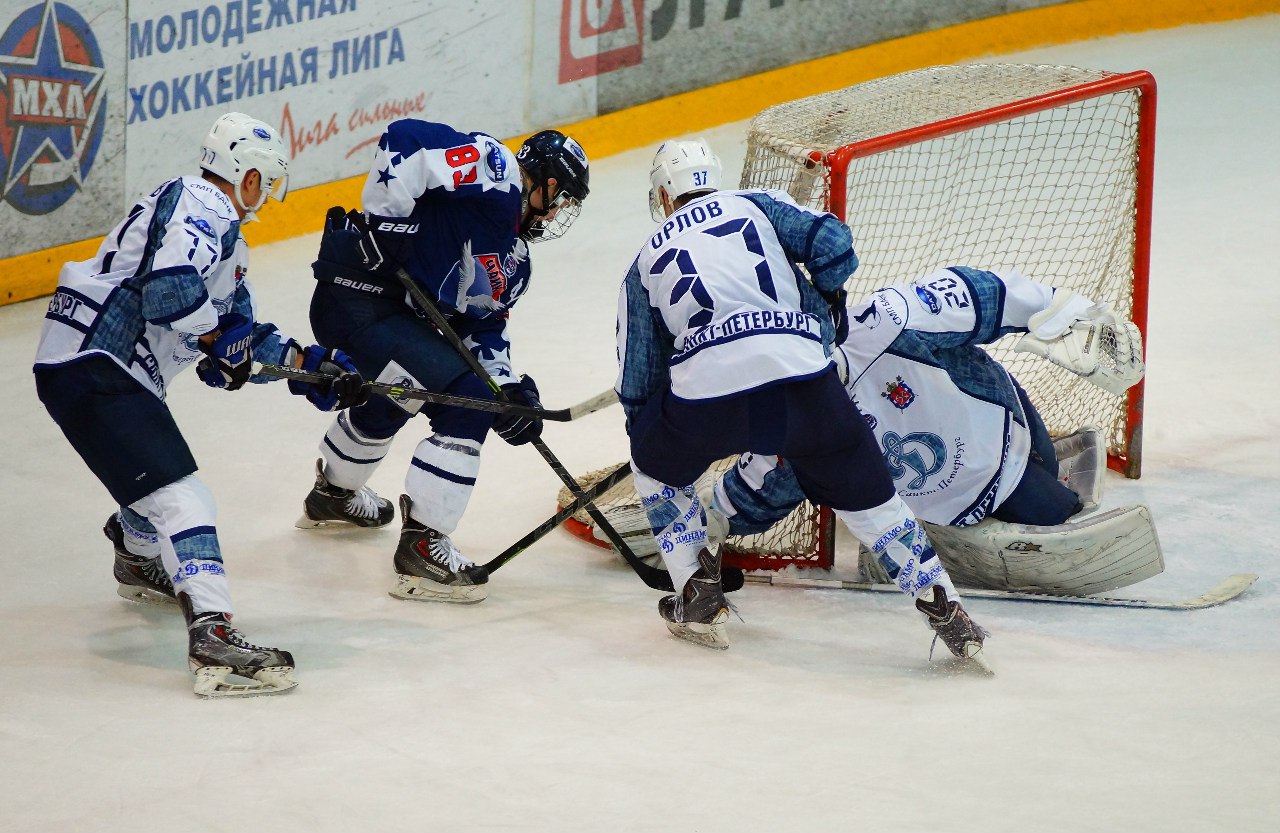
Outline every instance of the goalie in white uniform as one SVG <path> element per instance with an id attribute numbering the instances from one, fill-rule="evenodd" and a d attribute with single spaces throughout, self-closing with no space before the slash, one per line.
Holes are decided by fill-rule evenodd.
<path id="1" fill-rule="evenodd" d="M 990 534 L 1012 524 L 1053 528 L 1098 506 L 1106 454 L 1097 429 L 1088 426 L 1056 442 L 1051 439 L 1034 405 L 1009 371 L 979 347 L 1010 333 L 1026 333 L 1014 349 L 1041 355 L 1117 396 L 1141 379 L 1144 370 L 1140 332 L 1131 322 L 1118 320 L 1112 310 L 1070 290 L 1057 290 L 1017 274 L 958 266 L 939 270 L 910 283 L 883 288 L 852 308 L 849 335 L 834 353 L 848 394 L 873 430 L 898 492 L 920 519 L 943 527 L 976 528 L 970 535 L 949 531 L 940 549 L 955 570 L 949 547 L 953 541 L 991 550 Z M 775 456 L 746 455 L 715 483 L 712 506 L 727 518 L 728 535 L 759 534 L 786 516 L 806 497 L 792 471 Z M 888 578 L 884 567 L 864 561 L 864 570 L 879 581 Z M 1088 546 L 1087 524 L 1080 524 L 1080 545 Z"/>
<path id="2" fill-rule="evenodd" d="M 651 172 L 651 210 L 661 223 L 629 268 L 620 293 L 618 319 L 619 378 L 615 387 L 626 413 L 635 483 L 677 593 L 660 599 L 659 612 L 674 635 L 714 648 L 727 648 L 727 608 L 721 582 L 719 547 L 708 544 L 705 513 L 692 484 L 714 460 L 742 451 L 785 455 L 805 491 L 831 507 L 859 538 L 894 565 L 896 582 L 955 656 L 986 666 L 982 650 L 985 633 L 965 613 L 950 579 L 911 510 L 896 494 L 870 430 L 843 390 L 830 355 L 834 335 L 831 314 L 844 314 L 843 283 L 858 266 L 849 229 L 831 215 L 808 211 L 777 190 L 718 191 L 721 165 L 704 142 L 669 141 L 659 147 Z M 807 265 L 808 279 L 795 264 Z"/>
<path id="3" fill-rule="evenodd" d="M 252 375 L 253 360 L 290 365 L 335 376 L 335 382 L 288 385 L 323 411 L 359 403 L 364 382 L 345 355 L 313 345 L 305 348 L 281 335 L 273 324 L 258 322 L 247 275 L 247 247 L 239 229 L 270 197 L 284 199 L 289 159 L 280 135 L 266 124 L 236 112 L 218 118 L 204 140 L 200 176 L 184 176 L 166 181 L 132 207 L 127 217 L 108 234 L 93 260 L 65 264 L 44 320 L 34 368 L 37 395 L 78 453 L 120 506 L 103 529 L 115 546 L 115 576 L 124 599 L 180 606 L 188 623 L 190 668 L 196 675 L 195 692 L 203 697 L 277 693 L 294 688 L 292 654 L 251 644 L 230 623 L 232 608 L 216 527 L 213 495 L 195 475 L 197 465 L 164 400 L 172 379 L 193 363 L 205 384 L 230 391 L 267 378 Z"/>

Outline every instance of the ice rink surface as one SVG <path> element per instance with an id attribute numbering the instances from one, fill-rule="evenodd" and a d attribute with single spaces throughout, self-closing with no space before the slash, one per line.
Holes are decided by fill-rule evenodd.
<path id="1" fill-rule="evenodd" d="M 0 308 L 0 489 L 0 762 L 0 831 L 278 830 L 283 831 L 1280 830 L 1280 557 L 1280 370 L 1280 279 L 1275 256 L 1280 223 L 1280 16 L 1079 43 L 999 59 L 1152 72 L 1160 84 L 1143 479 L 1133 482 L 1109 474 L 1104 509 L 1138 501 L 1151 506 L 1166 555 L 1166 572 L 1118 594 L 1193 597 L 1236 571 L 1262 575 L 1243 598 L 1198 612 L 1163 612 L 972 600 L 968 609 L 995 634 L 987 646 L 999 676 L 989 680 L 945 673 L 927 660 L 931 635 L 902 597 L 754 586 L 735 594 L 744 621 L 731 623 L 732 649 L 720 655 L 670 638 L 656 613 L 657 596 L 608 554 L 557 531 L 493 575 L 489 600 L 471 608 L 398 601 L 388 596 L 396 531 L 304 532 L 293 528 L 328 419 L 278 384 L 225 395 L 184 374 L 169 399 L 220 505 L 219 527 L 240 625 L 252 640 L 293 650 L 301 686 L 287 696 L 215 702 L 196 699 L 185 666 L 185 632 L 176 616 L 137 608 L 115 596 L 110 547 L 99 530 L 113 505 L 36 402 L 29 369 L 45 301 Z M 647 232 L 648 147 L 594 162 L 586 211 L 566 238 L 535 248 L 535 286 L 513 314 L 516 366 L 537 378 L 549 407 L 564 407 L 612 386 L 616 286 Z M 534 450 L 487 443 L 478 488 L 454 541 L 483 562 L 550 515 L 559 482 Z M 250 272 L 266 319 L 305 340 L 316 234 L 253 251 Z M 568 425 L 548 425 L 544 439 L 575 474 L 624 459 L 622 416 L 617 407 Z M 370 485 L 394 499 L 423 424 L 406 428 Z M 735 180 L 744 151 L 745 122 L 706 132 Z M 838 569 L 853 571 L 847 537 Z"/>

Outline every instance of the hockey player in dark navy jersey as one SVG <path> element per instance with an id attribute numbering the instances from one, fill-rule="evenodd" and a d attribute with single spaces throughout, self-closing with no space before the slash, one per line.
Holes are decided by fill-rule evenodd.
<path id="1" fill-rule="evenodd" d="M 561 236 L 577 216 L 588 193 L 588 159 L 578 142 L 552 129 L 532 135 L 515 155 L 496 138 L 481 132 L 463 133 L 443 124 L 407 119 L 391 123 L 381 138 L 362 195 L 362 212 L 330 210 L 314 271 L 317 282 L 310 315 L 317 338 L 349 354 L 367 378 L 461 396 L 492 400 L 494 393 L 414 305 L 398 276 L 402 270 L 425 292 L 511 402 L 539 406 L 538 388 L 530 377 L 513 371 L 507 325 L 509 312 L 530 285 L 529 244 Z M 393 562 L 399 579 L 391 593 L 399 598 L 468 603 L 484 599 L 488 575 L 460 553 L 448 537 L 463 516 L 479 470 L 481 447 L 490 429 L 515 446 L 541 435 L 540 419 L 374 396 L 365 405 L 340 413 L 322 439 L 315 486 L 305 499 L 300 528 L 338 523 L 382 527 L 393 520 L 394 508 L 365 485 L 398 431 L 418 412 L 427 417 L 432 432 L 415 447 L 400 504 L 404 524 Z"/>

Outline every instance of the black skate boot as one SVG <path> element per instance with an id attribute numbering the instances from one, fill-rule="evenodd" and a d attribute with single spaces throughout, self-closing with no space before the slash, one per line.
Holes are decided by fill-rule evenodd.
<path id="1" fill-rule="evenodd" d="M 721 581 L 721 558 L 704 547 L 698 554 L 699 567 L 686 583 L 681 594 L 664 596 L 658 603 L 659 612 L 673 635 L 702 646 L 720 650 L 730 647 L 725 625 L 729 615 L 729 604 L 725 599 Z"/>
<path id="2" fill-rule="evenodd" d="M 400 502 L 403 524 L 400 540 L 394 555 L 393 565 L 398 577 L 397 586 L 389 592 L 392 596 L 403 599 L 460 603 L 475 603 L 483 600 L 487 594 L 488 573 L 483 566 L 475 565 L 459 552 L 448 536 L 418 522 L 410 516 L 412 501 L 407 495 L 401 495 Z"/>
<path id="3" fill-rule="evenodd" d="M 118 583 L 117 593 L 124 599 L 141 604 L 177 605 L 172 582 L 159 559 L 131 554 L 125 547 L 123 530 L 117 514 L 112 514 L 107 520 L 103 528 L 104 535 L 111 540 L 115 551 L 114 575 Z"/>
<path id="4" fill-rule="evenodd" d="M 948 601 L 945 592 L 941 587 L 935 585 L 927 591 L 930 595 L 927 600 L 923 595 L 917 598 L 915 604 L 918 610 L 925 614 L 929 626 L 935 633 L 935 639 L 941 639 L 952 654 L 959 659 L 972 664 L 988 675 L 995 674 L 983 652 L 984 640 L 990 634 L 973 621 L 957 600 Z"/>
<path id="5" fill-rule="evenodd" d="M 294 526 L 305 529 L 320 527 L 330 523 L 344 523 L 362 527 L 380 527 L 389 524 L 394 516 L 394 509 L 389 501 L 378 496 L 373 490 L 366 486 L 356 490 L 346 489 L 330 484 L 323 474 L 323 460 L 318 460 L 315 486 L 304 500 L 304 511 Z"/>
<path id="6" fill-rule="evenodd" d="M 204 698 L 277 694 L 289 691 L 297 685 L 291 676 L 295 666 L 291 652 L 253 645 L 230 623 L 231 616 L 224 613 L 212 612 L 190 615 L 189 602 L 182 605 L 189 618 L 189 667 L 196 677 L 194 692 Z M 230 675 L 244 678 L 244 682 L 228 681 Z"/>

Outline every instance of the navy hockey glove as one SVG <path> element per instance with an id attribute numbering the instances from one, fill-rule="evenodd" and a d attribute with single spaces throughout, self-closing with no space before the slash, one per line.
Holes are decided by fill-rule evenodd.
<path id="1" fill-rule="evenodd" d="M 301 370 L 324 374 L 333 378 L 325 382 L 303 382 L 291 380 L 287 383 L 292 394 L 305 396 L 320 411 L 344 410 L 364 403 L 368 398 L 368 390 L 361 375 L 349 357 L 340 350 L 313 345 L 298 349 L 302 359 Z"/>
<path id="2" fill-rule="evenodd" d="M 202 340 L 198 342 L 200 350 L 207 356 L 199 362 L 196 369 L 198 377 L 208 386 L 234 391 L 240 388 L 252 375 L 252 349 L 251 345 L 253 322 L 246 316 L 236 313 L 229 313 L 219 318 L 216 336 L 210 341 Z"/>
<path id="3" fill-rule="evenodd" d="M 514 446 L 525 444 L 541 436 L 542 419 L 538 417 L 513 413 L 504 413 L 498 415 L 493 424 L 493 430 L 508 443 Z M 519 381 L 503 385 L 502 390 L 508 401 L 514 404 L 538 408 L 542 407 L 537 387 L 532 378 L 523 374 Z"/>
<path id="4" fill-rule="evenodd" d="M 849 332 L 849 322 L 847 304 L 847 291 L 841 288 L 828 292 L 820 292 L 820 294 L 828 304 L 835 330 L 835 344 L 841 344 L 847 339 Z"/>

